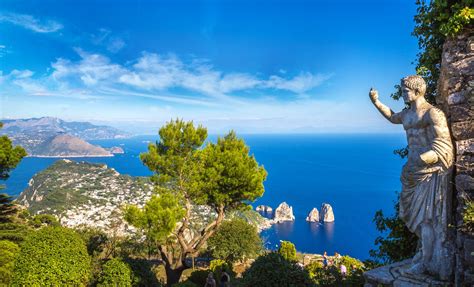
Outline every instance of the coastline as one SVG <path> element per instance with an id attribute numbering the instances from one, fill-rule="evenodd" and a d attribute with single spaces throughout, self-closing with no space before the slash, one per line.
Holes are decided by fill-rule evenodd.
<path id="1" fill-rule="evenodd" d="M 26 157 L 33 158 L 88 158 L 107 157 L 112 157 L 116 156 L 113 154 L 109 154 L 111 155 L 73 155 L 55 156 L 36 155 L 29 155 Z"/>

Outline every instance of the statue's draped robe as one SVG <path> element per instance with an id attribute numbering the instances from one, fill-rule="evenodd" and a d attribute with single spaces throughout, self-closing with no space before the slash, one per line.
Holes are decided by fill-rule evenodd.
<path id="1" fill-rule="evenodd" d="M 399 213 L 400 217 L 406 224 L 410 231 L 420 236 L 420 231 L 421 223 L 426 222 L 430 222 L 447 228 L 447 203 L 448 179 L 453 159 L 452 151 L 453 147 L 450 141 L 445 139 L 435 139 L 432 145 L 432 150 L 436 152 L 439 161 L 436 164 L 423 166 L 415 166 L 408 163 L 404 166 L 401 177 L 402 187 L 402 192 L 400 196 L 400 208 Z"/>

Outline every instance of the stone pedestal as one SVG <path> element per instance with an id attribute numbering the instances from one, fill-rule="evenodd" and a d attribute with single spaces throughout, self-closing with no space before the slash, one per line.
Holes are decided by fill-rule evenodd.
<path id="1" fill-rule="evenodd" d="M 366 281 L 365 287 L 393 286 L 394 287 L 417 287 L 421 286 L 425 287 L 438 286 L 443 286 L 443 287 L 452 285 L 450 282 L 440 281 L 428 275 L 405 275 L 403 271 L 407 269 L 411 266 L 411 259 L 410 259 L 381 267 L 368 271 L 364 273 L 364 277 Z"/>

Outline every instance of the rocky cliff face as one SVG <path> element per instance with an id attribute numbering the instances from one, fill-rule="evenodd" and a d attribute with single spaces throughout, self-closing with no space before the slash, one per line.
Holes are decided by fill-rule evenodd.
<path id="1" fill-rule="evenodd" d="M 457 226 L 455 242 L 457 251 L 455 252 L 456 259 L 455 282 L 456 286 L 474 286 L 474 280 L 474 236 L 460 228 L 464 223 L 463 216 L 467 206 L 474 198 L 474 28 L 467 28 L 465 32 L 455 37 L 447 39 L 443 47 L 442 61 L 438 86 L 437 104 L 442 107 L 447 116 L 456 150 L 455 171 L 454 183 L 452 187 L 455 196 L 453 216 L 454 225 Z"/>
<path id="2" fill-rule="evenodd" d="M 306 221 L 311 222 L 319 222 L 320 216 L 317 208 L 313 208 L 310 212 L 306 218 Z"/>
<path id="3" fill-rule="evenodd" d="M 320 221 L 329 222 L 334 222 L 335 219 L 334 216 L 333 210 L 331 205 L 326 203 L 323 203 L 320 210 Z"/>
<path id="4" fill-rule="evenodd" d="M 288 221 L 293 221 L 295 220 L 295 216 L 294 216 L 292 207 L 290 206 L 285 202 L 283 202 L 276 208 L 273 221 L 277 223 Z"/>

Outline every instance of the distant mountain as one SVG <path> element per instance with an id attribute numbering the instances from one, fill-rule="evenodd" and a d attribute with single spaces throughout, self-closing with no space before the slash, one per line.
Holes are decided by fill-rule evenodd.
<path id="1" fill-rule="evenodd" d="M 44 117 L 40 118 L 23 119 L 11 120 L 0 120 L 4 125 L 3 129 L 0 132 L 10 135 L 15 135 L 19 133 L 30 134 L 46 134 L 51 135 L 57 133 L 66 133 L 85 140 L 113 139 L 130 137 L 130 134 L 108 126 L 100 126 L 94 125 L 88 122 L 67 122 L 58 118 L 50 117 Z"/>
<path id="2" fill-rule="evenodd" d="M 77 137 L 67 134 L 59 134 L 47 139 L 40 144 L 34 147 L 30 151 L 29 155 L 32 156 L 57 157 L 93 157 L 114 156 L 111 152 L 99 146 L 93 145 Z"/>
<path id="3" fill-rule="evenodd" d="M 57 118 L 47 117 L 39 118 L 11 120 L 1 120 L 4 126 L 0 131 L 0 135 L 6 135 L 10 137 L 15 145 L 19 145 L 25 148 L 30 156 L 61 157 L 96 156 L 112 156 L 113 151 L 118 149 L 104 150 L 104 148 L 90 144 L 86 140 L 127 138 L 130 135 L 117 129 L 106 126 L 97 126 L 87 122 L 67 122 Z"/>

